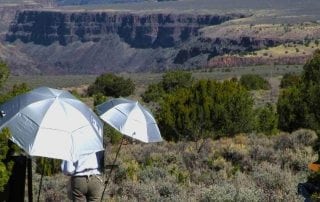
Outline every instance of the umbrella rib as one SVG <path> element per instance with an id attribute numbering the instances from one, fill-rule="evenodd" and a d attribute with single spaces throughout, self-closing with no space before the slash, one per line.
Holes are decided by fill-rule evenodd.
<path id="1" fill-rule="evenodd" d="M 73 105 L 67 102 L 64 102 L 69 106 L 75 109 L 76 110 L 78 110 L 78 108 L 77 108 Z M 93 113 L 90 115 L 92 116 L 95 118 L 95 121 L 99 121 L 101 120 L 97 117 L 94 117 L 95 116 L 97 115 Z M 86 107 L 85 104 L 83 104 L 83 103 L 76 100 L 71 99 L 69 100 L 80 102 L 77 104 L 83 105 L 85 105 L 82 107 Z M 86 120 L 90 121 L 87 116 L 84 116 Z M 97 129 L 93 127 L 93 129 L 97 132 L 99 131 L 95 130 Z M 102 124 L 102 122 L 99 122 L 100 127 Z M 75 130 L 73 131 L 75 131 L 79 129 L 79 128 Z M 87 126 L 82 126 L 85 127 Z M 69 99 L 68 97 L 67 99 Z M 89 107 L 88 109 L 90 109 Z"/>
<path id="2" fill-rule="evenodd" d="M 73 133 L 88 126 L 91 126 L 89 125 L 85 125 L 83 126 L 78 128 L 70 132 Z"/>
<path id="3" fill-rule="evenodd" d="M 92 126 L 88 125 L 85 125 L 81 127 L 80 127 L 75 130 L 74 130 L 70 133 L 73 133 L 79 130 L 89 126 L 90 127 Z M 101 138 L 99 134 L 95 132 L 95 135 L 100 139 Z"/>
<path id="4" fill-rule="evenodd" d="M 116 108 L 115 109 L 121 113 L 126 116 L 129 116 L 130 112 L 128 115 L 121 111 L 120 109 Z"/>
<path id="5" fill-rule="evenodd" d="M 63 110 L 66 115 L 67 113 L 65 106 L 59 102 L 59 103 Z M 73 106 L 69 104 L 69 106 L 72 106 L 73 108 Z M 57 99 L 56 98 L 56 100 L 57 100 Z"/>

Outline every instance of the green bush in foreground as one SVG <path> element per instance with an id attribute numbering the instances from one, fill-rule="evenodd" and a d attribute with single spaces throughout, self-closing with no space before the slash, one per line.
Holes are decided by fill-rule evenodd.
<path id="1" fill-rule="evenodd" d="M 238 84 L 238 82 L 230 81 L 219 82 L 211 80 L 199 80 L 190 88 L 179 88 L 173 93 L 168 93 L 160 103 L 160 109 L 158 112 L 157 116 L 163 136 L 168 140 L 178 140 L 187 139 L 196 140 L 205 136 L 209 133 L 211 133 L 211 137 L 215 138 L 219 136 L 228 135 L 233 135 L 242 132 L 249 132 L 254 128 L 253 109 L 253 100 L 248 91 Z"/>
<path id="2" fill-rule="evenodd" d="M 8 143 L 8 138 L 10 137 L 10 133 L 8 129 L 3 129 L 0 133 L 0 191 L 4 191 L 4 187 L 7 183 L 11 174 L 11 170 L 13 165 L 11 162 L 6 162 L 6 159 L 8 154 L 9 148 L 10 150 Z"/>
<path id="3" fill-rule="evenodd" d="M 291 87 L 283 91 L 279 97 L 277 105 L 277 112 L 279 116 L 279 128 L 286 131 L 291 131 L 295 130 L 299 128 L 309 128 L 314 130 L 320 132 L 320 77 L 320 50 L 316 50 L 312 58 L 304 65 L 304 69 L 302 77 L 301 82 L 296 86 Z"/>

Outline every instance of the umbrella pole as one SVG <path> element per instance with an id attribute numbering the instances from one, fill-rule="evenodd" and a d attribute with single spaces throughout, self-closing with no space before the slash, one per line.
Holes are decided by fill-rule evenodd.
<path id="1" fill-rule="evenodd" d="M 42 171 L 39 185 L 39 189 L 38 193 L 37 202 L 39 202 L 39 200 L 41 192 L 43 177 L 44 175 L 45 163 L 43 163 Z"/>
<path id="2" fill-rule="evenodd" d="M 105 180 L 104 188 L 102 194 L 101 199 L 100 201 L 102 202 L 103 200 L 104 193 L 106 189 L 108 183 L 111 177 L 112 172 L 117 159 L 119 153 L 122 145 L 123 144 L 123 140 L 124 140 L 123 136 L 122 136 L 120 145 L 118 149 L 114 160 L 110 169 L 110 171 L 106 181 Z"/>
<path id="3" fill-rule="evenodd" d="M 29 157 L 27 158 L 27 162 L 28 178 L 28 198 L 29 202 L 32 202 L 33 200 L 32 185 L 32 162 L 31 157 Z"/>

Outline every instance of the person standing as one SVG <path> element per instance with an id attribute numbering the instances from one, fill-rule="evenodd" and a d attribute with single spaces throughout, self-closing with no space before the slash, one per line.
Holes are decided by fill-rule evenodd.
<path id="1" fill-rule="evenodd" d="M 81 156 L 79 160 L 75 162 L 66 161 L 62 161 L 61 167 L 62 171 L 65 175 L 71 176 L 71 191 L 70 195 L 73 202 L 85 201 L 90 202 L 94 202 L 99 201 L 102 193 L 103 184 L 103 180 L 101 175 L 102 173 L 101 168 L 102 170 L 101 162 L 103 162 L 103 151 L 95 153 L 93 153 Z"/>

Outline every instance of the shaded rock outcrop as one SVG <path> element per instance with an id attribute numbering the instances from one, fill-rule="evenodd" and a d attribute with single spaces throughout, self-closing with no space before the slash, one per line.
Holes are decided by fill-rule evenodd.
<path id="1" fill-rule="evenodd" d="M 61 45 L 66 45 L 77 41 L 86 42 L 90 41 L 97 42 L 104 38 L 108 34 L 116 34 L 124 41 L 132 47 L 139 48 L 153 48 L 164 47 L 162 48 L 172 47 L 191 38 L 199 34 L 199 29 L 206 26 L 217 25 L 229 20 L 246 17 L 242 14 L 207 15 L 181 14 L 175 14 L 153 13 L 149 14 L 127 13 L 105 12 L 67 12 L 45 11 L 27 10 L 18 13 L 16 19 L 11 23 L 9 31 L 6 37 L 7 41 L 12 42 L 18 39 L 25 43 L 31 42 L 47 46 L 57 42 Z"/>
<path id="2" fill-rule="evenodd" d="M 217 56 L 232 53 L 238 53 L 252 51 L 257 50 L 268 47 L 276 46 L 285 42 L 278 39 L 274 39 L 254 38 L 239 36 L 241 37 L 227 38 L 220 37 L 214 38 L 210 38 L 199 36 L 196 41 L 190 43 L 186 46 L 182 47 L 174 59 L 174 64 L 183 64 L 192 58 L 203 54 L 207 55 L 208 62 L 211 58 L 213 58 Z"/>

